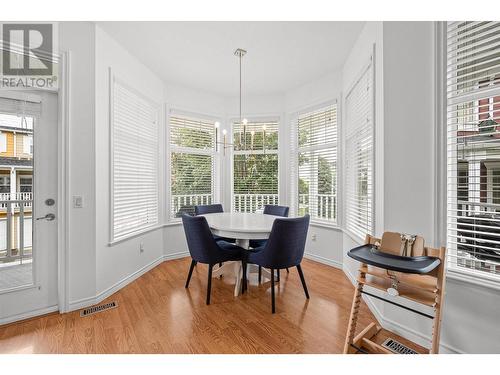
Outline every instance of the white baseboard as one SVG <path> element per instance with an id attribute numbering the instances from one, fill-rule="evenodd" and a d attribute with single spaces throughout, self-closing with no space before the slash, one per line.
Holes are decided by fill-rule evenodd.
<path id="1" fill-rule="evenodd" d="M 71 302 L 69 305 L 69 311 L 73 311 L 88 307 L 99 303 L 135 280 L 158 265 L 165 261 L 177 259 L 189 256 L 189 252 L 185 251 L 183 252 L 178 252 L 161 256 L 143 267 L 122 279 L 113 285 L 101 292 L 94 297 L 89 297 Z"/>
<path id="2" fill-rule="evenodd" d="M 334 260 L 317 255 L 307 252 L 303 254 L 305 258 L 309 259 L 337 268 L 341 269 L 343 268 L 342 263 Z"/>
<path id="3" fill-rule="evenodd" d="M 363 295 L 363 299 L 372 313 L 383 328 L 397 334 L 402 337 L 403 337 L 424 347 L 428 347 L 431 340 L 431 335 L 426 335 L 409 327 L 384 317 L 383 315 L 375 305 L 370 297 Z M 465 352 L 441 341 L 440 346 L 440 353 L 451 354 L 464 354 Z M 353 285 L 356 283 L 356 278 L 352 274 L 348 268 L 344 266 L 342 269 Z"/>
<path id="4" fill-rule="evenodd" d="M 58 311 L 58 307 L 56 304 L 55 306 L 51 306 L 26 312 L 19 314 L 0 319 L 0 326 L 2 325 L 11 323 L 31 318 L 38 316 L 47 314 Z"/>

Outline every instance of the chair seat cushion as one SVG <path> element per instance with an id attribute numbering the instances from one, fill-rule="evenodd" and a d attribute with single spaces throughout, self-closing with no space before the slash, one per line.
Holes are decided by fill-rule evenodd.
<path id="1" fill-rule="evenodd" d="M 215 241 L 223 241 L 233 243 L 237 240 L 229 238 L 228 238 L 215 235 L 213 235 Z"/>
<path id="2" fill-rule="evenodd" d="M 225 240 L 221 240 L 217 242 L 217 246 L 219 247 L 221 251 L 221 255 L 222 259 L 219 260 L 220 262 L 234 260 L 241 260 L 246 254 L 246 250 L 232 243 L 224 241 Z"/>
<path id="3" fill-rule="evenodd" d="M 260 247 L 265 246 L 265 245 L 267 241 L 266 239 L 259 239 L 255 240 L 250 240 L 249 245 L 250 247 L 255 249 Z"/>

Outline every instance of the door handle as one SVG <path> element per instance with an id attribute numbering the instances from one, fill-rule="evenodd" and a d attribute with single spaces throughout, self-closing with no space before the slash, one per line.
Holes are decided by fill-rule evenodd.
<path id="1" fill-rule="evenodd" d="M 56 214 L 50 213 L 46 214 L 45 216 L 36 218 L 37 222 L 38 220 L 42 220 L 44 219 L 48 221 L 53 221 L 55 219 L 55 215 Z"/>

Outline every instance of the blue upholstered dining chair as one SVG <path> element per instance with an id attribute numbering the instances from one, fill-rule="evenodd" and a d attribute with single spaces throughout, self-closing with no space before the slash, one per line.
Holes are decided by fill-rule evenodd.
<path id="1" fill-rule="evenodd" d="M 264 209 L 263 213 L 265 214 L 284 217 L 288 217 L 289 211 L 289 207 L 285 206 L 273 205 L 264 205 Z M 249 245 L 252 248 L 257 248 L 265 245 L 267 239 L 258 239 L 256 240 L 250 240 Z M 261 282 L 262 267 L 259 267 L 259 282 Z M 277 278 L 280 282 L 279 270 L 277 272 L 278 277 Z M 286 268 L 287 273 L 290 271 Z"/>
<path id="2" fill-rule="evenodd" d="M 208 265 L 208 279 L 206 303 L 209 306 L 210 300 L 212 273 L 213 266 L 218 263 L 229 261 L 242 261 L 243 269 L 246 269 L 245 257 L 246 257 L 245 250 L 234 244 L 223 241 L 215 241 L 213 237 L 205 217 L 201 216 L 191 216 L 184 213 L 182 220 L 189 250 L 192 259 L 185 287 L 187 289 L 195 266 L 198 262 Z M 246 285 L 246 273 L 243 276 L 243 284 Z"/>
<path id="3" fill-rule="evenodd" d="M 212 204 L 208 205 L 196 205 L 195 208 L 195 214 L 196 216 L 205 214 L 216 213 L 220 213 L 224 212 L 222 204 Z"/>
<path id="4" fill-rule="evenodd" d="M 257 248 L 247 253 L 247 261 L 243 266 L 243 270 L 246 271 L 246 263 L 251 264 L 255 264 L 261 267 L 269 268 L 271 272 L 272 313 L 275 313 L 274 270 L 293 267 L 297 268 L 307 300 L 309 298 L 309 294 L 302 270 L 300 265 L 303 257 L 310 218 L 308 214 L 298 218 L 291 218 L 275 219 L 270 236 L 265 245 Z M 243 290 L 246 290 L 246 280 L 243 285 Z"/>
<path id="5" fill-rule="evenodd" d="M 201 215 L 215 213 L 220 213 L 224 212 L 222 204 L 212 204 L 208 205 L 199 205 L 195 206 L 195 214 L 196 216 Z M 213 235 L 214 239 L 217 241 L 224 241 L 234 243 L 235 239 L 223 237 L 215 235 Z"/>

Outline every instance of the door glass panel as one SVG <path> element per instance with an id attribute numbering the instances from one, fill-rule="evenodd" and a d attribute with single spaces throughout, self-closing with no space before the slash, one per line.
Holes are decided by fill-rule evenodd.
<path id="1" fill-rule="evenodd" d="M 32 218 L 33 196 L 33 128 L 35 122 L 33 117 L 0 113 L 0 291 L 33 284 L 33 264 L 32 233 L 33 223 Z"/>

